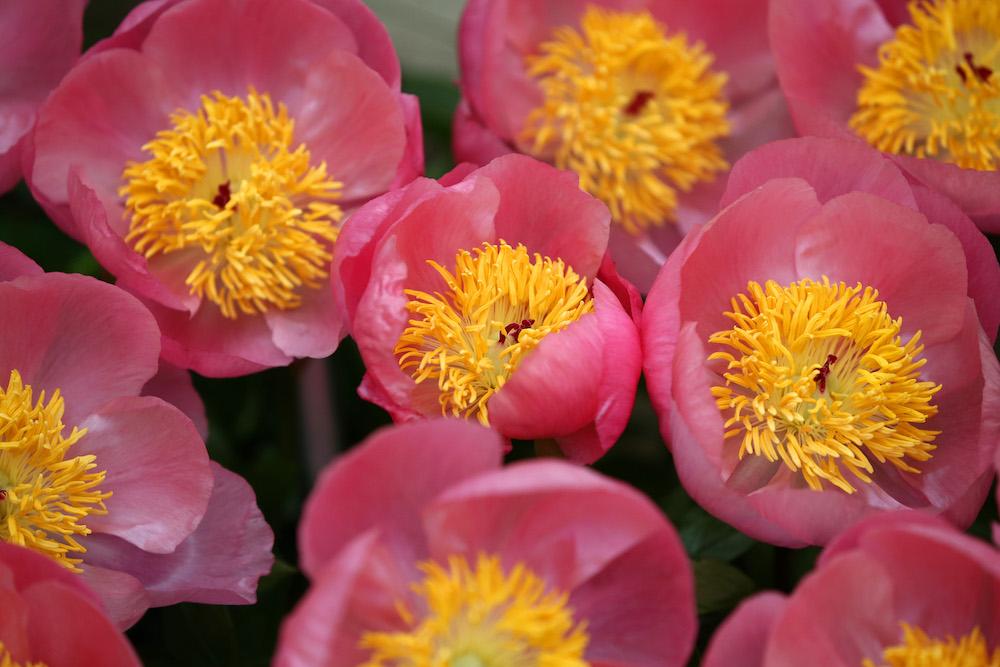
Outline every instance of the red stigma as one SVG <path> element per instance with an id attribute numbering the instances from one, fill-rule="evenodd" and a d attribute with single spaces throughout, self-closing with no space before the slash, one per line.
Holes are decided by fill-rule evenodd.
<path id="1" fill-rule="evenodd" d="M 514 322 L 506 325 L 503 330 L 499 334 L 499 343 L 504 344 L 509 336 L 515 343 L 518 342 L 518 338 L 521 331 L 532 326 L 534 323 L 534 319 L 523 319 L 520 323 Z"/>
<path id="2" fill-rule="evenodd" d="M 636 116 L 655 95 L 652 91 L 637 91 L 632 99 L 624 109 L 624 113 L 630 116 Z"/>
<path id="3" fill-rule="evenodd" d="M 831 372 L 831 364 L 837 361 L 838 357 L 836 355 L 830 354 L 822 366 L 818 366 L 815 370 L 816 374 L 813 378 L 817 385 L 820 393 L 824 393 L 826 388 L 826 382 L 828 374 Z"/>
<path id="4" fill-rule="evenodd" d="M 231 190 L 230 181 L 227 181 L 219 185 L 217 195 L 213 198 L 212 203 L 220 209 L 224 209 L 231 199 Z"/>
<path id="5" fill-rule="evenodd" d="M 966 51 L 963 55 L 964 60 L 968 67 L 980 82 L 987 83 L 993 72 L 989 67 L 983 66 L 977 66 L 974 61 L 974 54 Z M 955 69 L 963 83 L 967 83 L 968 77 L 963 67 L 960 63 Z"/>
<path id="6" fill-rule="evenodd" d="M 6 500 L 7 496 L 7 490 L 3 489 L 0 489 L 0 502 Z"/>

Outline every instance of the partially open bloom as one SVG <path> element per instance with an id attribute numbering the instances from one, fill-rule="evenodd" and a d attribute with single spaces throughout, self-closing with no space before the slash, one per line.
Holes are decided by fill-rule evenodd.
<path id="1" fill-rule="evenodd" d="M 576 187 L 576 178 L 525 156 L 510 155 L 472 172 L 462 167 L 438 182 L 423 178 L 360 209 L 346 225 L 333 262 L 352 324 L 352 331 L 368 370 L 360 394 L 388 410 L 396 421 L 443 414 L 474 419 L 514 439 L 555 439 L 569 457 L 587 463 L 599 458 L 618 438 L 631 410 L 641 365 L 637 326 L 640 304 L 634 289 L 619 278 L 610 263 L 603 264 L 608 238 L 608 209 Z"/>
<path id="2" fill-rule="evenodd" d="M 36 197 L 63 230 L 86 244 L 123 287 L 140 297 L 156 316 L 164 337 L 163 354 L 172 363 L 212 376 L 236 375 L 286 363 L 297 357 L 330 355 L 344 334 L 330 287 L 330 262 L 344 216 L 372 197 L 411 180 L 423 168 L 417 101 L 399 92 L 399 65 L 385 29 L 359 0 L 170 0 L 139 5 L 114 35 L 94 46 L 58 87 L 40 112 L 25 173 Z"/>
<path id="3" fill-rule="evenodd" d="M 82 17 L 87 0 L 5 0 L 0 6 L 0 195 L 14 186 L 21 176 L 21 154 L 25 139 L 34 124 L 37 108 L 79 56 L 82 39 Z"/>
<path id="4" fill-rule="evenodd" d="M 522 152 L 578 174 L 581 187 L 606 203 L 612 214 L 611 252 L 623 275 L 646 292 L 659 266 L 689 228 L 713 215 L 731 162 L 754 146 L 792 133 L 775 75 L 766 36 L 767 0 L 688 2 L 684 0 L 506 0 L 469 0 L 459 30 L 462 100 L 453 125 L 455 158 L 482 164 L 503 153 Z"/>
<path id="5" fill-rule="evenodd" d="M 693 579 L 678 536 L 657 508 L 635 490 L 581 467 L 554 460 L 524 462 L 501 469 L 502 441 L 497 435 L 472 423 L 438 419 L 385 429 L 325 470 L 307 503 L 299 530 L 301 565 L 312 580 L 312 588 L 283 626 L 276 663 L 279 667 L 425 667 L 429 665 L 516 665 L 666 667 L 685 665 L 695 634 Z"/>
<path id="6" fill-rule="evenodd" d="M 918 512 L 873 515 L 844 532 L 824 550 L 813 573 L 804 578 L 790 596 L 765 592 L 743 603 L 715 633 L 703 663 L 704 667 L 799 667 L 807 664 L 828 667 L 993 667 L 1000 664 L 1000 554 L 990 545 L 963 534 L 938 519 Z"/>
<path id="7" fill-rule="evenodd" d="M 1000 232 L 1000 54 L 995 47 L 1000 37 L 1000 4 L 978 0 L 834 0 L 818 3 L 793 0 L 771 0 L 770 33 L 780 80 L 798 129 L 804 134 L 857 137 L 888 153 L 916 179 L 950 196 L 987 231 Z"/>
<path id="8" fill-rule="evenodd" d="M 100 602 L 80 579 L 50 559 L 22 547 L 0 543 L 0 597 L 3 607 L 0 617 L 0 664 L 4 667 L 78 667 L 82 665 L 99 665 L 103 667 L 139 667 L 140 662 L 127 641 L 103 611 Z"/>
<path id="9" fill-rule="evenodd" d="M 942 197 L 907 182 L 900 171 L 875 151 L 856 143 L 813 138 L 787 141 L 758 149 L 735 166 L 722 213 L 690 235 L 666 264 L 648 298 L 642 325 L 645 374 L 664 437 L 670 441 L 681 482 L 705 508 L 755 538 L 785 545 L 823 544 L 848 522 L 876 510 L 914 508 L 941 513 L 960 526 L 969 525 L 982 504 L 993 476 L 991 464 L 1000 434 L 1000 370 L 990 346 L 997 329 L 999 269 L 988 245 L 971 222 Z"/>
<path id="10" fill-rule="evenodd" d="M 167 368 L 157 374 L 160 336 L 152 316 L 135 298 L 115 287 L 84 276 L 46 274 L 17 251 L 0 246 L 0 308 L 5 316 L 0 338 L 0 541 L 28 547 L 85 581 L 97 592 L 109 616 L 122 628 L 132 624 L 149 607 L 188 601 L 227 604 L 254 602 L 257 579 L 270 570 L 272 535 L 256 505 L 252 490 L 240 477 L 210 462 L 195 424 L 179 409 L 152 394 L 181 399 L 181 406 L 197 418 L 201 405 L 191 400 L 190 386 Z"/>

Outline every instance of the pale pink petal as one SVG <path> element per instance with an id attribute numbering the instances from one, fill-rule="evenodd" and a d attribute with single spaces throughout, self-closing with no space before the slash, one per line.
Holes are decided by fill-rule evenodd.
<path id="1" fill-rule="evenodd" d="M 174 366 L 161 360 L 157 374 L 142 388 L 142 396 L 155 396 L 173 405 L 179 409 L 192 421 L 203 440 L 208 438 L 209 427 L 204 405 L 199 394 L 193 385 L 190 372 Z"/>
<path id="2" fill-rule="evenodd" d="M 28 629 L 32 658 L 50 667 L 75 667 L 79 665 L 99 665 L 103 667 L 138 667 L 141 663 L 126 639 L 96 605 L 76 590 L 56 581 L 39 582 L 22 593 L 27 606 L 30 619 Z"/>
<path id="3" fill-rule="evenodd" d="M 463 420 L 435 419 L 411 423 L 380 431 L 369 438 L 364 446 L 347 454 L 323 472 L 305 506 L 299 529 L 299 550 L 303 569 L 312 576 L 353 538 L 372 528 L 378 528 L 384 532 L 387 545 L 402 562 L 415 562 L 423 551 L 424 540 L 418 519 L 422 506 L 452 484 L 480 472 L 499 466 L 503 447 L 500 438 L 493 432 Z"/>
<path id="4" fill-rule="evenodd" d="M 538 460 L 511 465 L 501 470 L 475 476 L 447 489 L 427 506 L 423 513 L 423 523 L 432 557 L 443 559 L 452 553 L 474 557 L 478 553 L 499 554 L 507 567 L 522 563 L 559 590 L 571 590 L 599 572 L 613 560 L 651 535 L 669 529 L 661 512 L 634 489 L 579 466 L 552 460 Z"/>
<path id="5" fill-rule="evenodd" d="M 90 413 L 113 397 L 138 395 L 142 387 L 156 372 L 159 352 L 159 333 L 150 315 L 136 299 L 119 289 L 95 279 L 78 275 L 44 274 L 24 277 L 0 285 L 0 306 L 7 323 L 0 341 L 0 368 L 4 384 L 12 368 L 19 371 L 25 383 L 49 396 L 58 389 L 65 399 L 64 424 L 77 425 Z"/>
<path id="6" fill-rule="evenodd" d="M 94 454 L 99 468 L 108 471 L 101 488 L 114 494 L 106 501 L 107 514 L 88 516 L 87 525 L 94 531 L 118 536 L 142 549 L 158 553 L 170 553 L 191 534 L 205 513 L 212 487 L 212 475 L 204 445 L 192 422 L 174 407 L 155 397 L 130 397 L 111 401 L 80 424 L 89 432 L 76 446 L 77 454 Z"/>
<path id="7" fill-rule="evenodd" d="M 824 276 L 853 285 L 858 282 L 878 289 L 880 299 L 886 302 L 893 317 L 902 317 L 904 334 L 911 335 L 918 328 L 923 331 L 923 342 L 928 345 L 953 338 L 962 327 L 966 308 L 967 276 L 964 251 L 953 233 L 943 225 L 929 224 L 922 214 L 866 193 L 852 192 L 835 198 L 826 203 L 820 213 L 803 225 L 798 235 L 795 261 L 799 276 L 819 280 Z"/>
<path id="8" fill-rule="evenodd" d="M 765 592 L 754 596 L 743 602 L 736 608 L 715 632 L 708 647 L 701 667 L 732 667 L 737 664 L 746 667 L 765 667 L 764 657 L 769 637 L 774 627 L 778 623 L 787 603 L 785 596 L 772 592 Z"/>
<path id="9" fill-rule="evenodd" d="M 214 483 L 207 510 L 196 529 L 172 553 L 155 554 L 144 551 L 121 539 L 105 534 L 97 534 L 87 540 L 86 564 L 128 573 L 140 581 L 147 592 L 149 606 L 163 606 L 184 602 L 197 602 L 207 604 L 246 604 L 255 602 L 258 579 L 269 572 L 274 561 L 271 551 L 273 535 L 256 504 L 253 491 L 242 478 L 212 462 Z"/>
<path id="10" fill-rule="evenodd" d="M 576 619 L 585 620 L 589 641 L 585 657 L 593 667 L 625 665 L 629 667 L 680 667 L 687 664 L 697 634 L 697 622 L 694 601 L 694 582 L 689 562 L 680 541 L 672 530 L 660 530 L 631 547 L 573 590 L 569 602 Z"/>

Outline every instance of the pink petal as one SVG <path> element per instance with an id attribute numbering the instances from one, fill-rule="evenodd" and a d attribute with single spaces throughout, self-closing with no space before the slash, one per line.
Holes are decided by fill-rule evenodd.
<path id="1" fill-rule="evenodd" d="M 452 125 L 452 150 L 455 160 L 459 162 L 468 162 L 478 165 L 485 165 L 496 158 L 511 153 L 513 149 L 496 135 L 486 128 L 470 108 L 468 103 L 463 97 L 456 110 Z"/>
<path id="2" fill-rule="evenodd" d="M 661 267 L 680 243 L 684 235 L 676 224 L 667 224 L 650 230 L 644 235 L 636 236 L 626 231 L 621 225 L 612 223 L 609 236 L 609 252 L 623 276 L 643 293 L 648 293 L 655 281 Z"/>
<path id="3" fill-rule="evenodd" d="M 0 344 L 0 366 L 5 382 L 11 369 L 18 369 L 25 383 L 50 396 L 57 388 L 65 399 L 64 424 L 77 425 L 98 407 L 114 397 L 138 395 L 142 387 L 156 372 L 159 347 L 155 322 L 137 300 L 121 290 L 94 279 L 77 275 L 45 274 L 24 277 L 0 285 L 0 306 L 7 322 Z"/>
<path id="4" fill-rule="evenodd" d="M 891 157 L 907 172 L 929 188 L 941 193 L 951 199 L 969 215 L 984 232 L 995 234 L 1000 233 L 1000 174 L 996 171 L 982 171 L 966 169 L 934 159 L 893 156 Z"/>
<path id="5" fill-rule="evenodd" d="M 413 95 L 403 94 L 398 97 L 402 111 L 406 135 L 406 148 L 397 168 L 395 177 L 389 188 L 390 190 L 406 186 L 415 179 L 423 175 L 425 163 L 422 120 L 419 103 L 419 98 Z"/>
<path id="6" fill-rule="evenodd" d="M 214 484 L 207 509 L 197 528 L 171 553 L 156 554 L 144 551 L 123 540 L 109 535 L 99 534 L 87 540 L 86 563 L 90 565 L 127 573 L 139 580 L 147 593 L 149 606 L 164 606 L 185 602 L 196 602 L 206 604 L 246 604 L 255 602 L 258 579 L 269 572 L 274 560 L 271 553 L 273 534 L 257 506 L 253 491 L 241 477 L 212 462 Z"/>
<path id="7" fill-rule="evenodd" d="M 157 397 L 173 405 L 183 412 L 193 423 L 202 439 L 207 439 L 209 430 L 205 408 L 200 396 L 193 385 L 190 373 L 161 360 L 158 372 L 142 389 L 142 395 Z"/>
<path id="8" fill-rule="evenodd" d="M 0 281 L 6 281 L 15 279 L 22 276 L 32 276 L 41 274 L 43 271 L 36 263 L 14 247 L 0 242 Z"/>
<path id="9" fill-rule="evenodd" d="M 118 536 L 142 549 L 156 553 L 170 553 L 191 534 L 205 513 L 212 487 L 212 478 L 204 445 L 192 422 L 174 407 L 154 397 L 131 397 L 111 401 L 80 424 L 89 431 L 76 447 L 79 454 L 95 454 L 99 468 L 108 472 L 101 488 L 114 494 L 106 502 L 108 514 L 88 516 L 87 525 L 94 531 Z"/>
<path id="10" fill-rule="evenodd" d="M 283 353 L 291 357 L 299 358 L 303 357 L 324 358 L 333 353 L 346 333 L 342 310 L 336 302 L 336 293 L 327 283 L 318 288 L 301 290 L 302 298 L 301 306 L 288 310 L 272 309 L 263 315 L 272 334 L 273 344 Z"/>
<path id="11" fill-rule="evenodd" d="M 401 562 L 415 563 L 424 543 L 418 518 L 423 506 L 450 485 L 475 474 L 499 466 L 503 447 L 500 438 L 491 431 L 462 420 L 435 419 L 411 423 L 379 431 L 358 448 L 342 457 L 323 472 L 305 506 L 299 529 L 300 558 L 303 569 L 312 577 L 352 539 L 369 529 L 377 527 L 383 531 L 388 546 Z"/>
<path id="12" fill-rule="evenodd" d="M 534 460 L 472 477 L 448 489 L 431 501 L 422 516 L 431 556 L 442 559 L 452 554 L 462 554 L 472 557 L 480 553 L 500 555 L 506 567 L 521 562 L 557 589 L 572 590 L 599 572 L 615 559 L 651 535 L 670 530 L 659 510 L 634 489 L 582 467 L 555 460 Z M 676 566 L 665 564 L 669 571 L 686 565 L 679 558 Z M 670 552 L 679 557 L 679 549 Z"/>
<path id="13" fill-rule="evenodd" d="M 89 565 L 85 563 L 83 567 L 84 571 L 81 577 L 99 596 L 104 610 L 119 629 L 124 630 L 132 626 L 143 616 L 150 606 L 147 592 L 136 578 L 126 573 Z"/>
<path id="14" fill-rule="evenodd" d="M 927 345 L 952 338 L 962 327 L 966 306 L 967 278 L 964 253 L 960 243 L 946 227 L 927 223 L 924 216 L 912 210 L 866 193 L 854 192 L 837 197 L 826 203 L 819 214 L 802 226 L 798 236 L 795 262 L 799 275 L 817 280 L 823 276 L 852 285 L 858 282 L 879 289 L 879 298 L 887 303 L 892 317 L 903 317 L 903 333 L 910 335 L 919 328 Z"/>
<path id="15" fill-rule="evenodd" d="M 98 665 L 110 667 L 138 667 L 141 663 L 125 638 L 94 604 L 76 590 L 56 581 L 37 583 L 23 593 L 30 617 L 29 630 L 32 658 L 52 667 L 74 667 L 78 665 Z"/>
<path id="16" fill-rule="evenodd" d="M 593 666 L 666 667 L 686 665 L 694 645 L 697 629 L 694 599 L 694 583 L 689 562 L 680 541 L 671 529 L 655 532 L 617 557 L 573 591 L 569 602 L 576 619 L 586 621 L 586 629 L 590 639 L 585 657 Z"/>
<path id="17" fill-rule="evenodd" d="M 25 590 L 36 584 L 47 581 L 54 581 L 73 589 L 79 594 L 95 601 L 97 597 L 81 582 L 79 578 L 67 569 L 53 560 L 30 549 L 0 541 L 0 582 L 4 587 L 9 586 L 17 590 Z"/>
<path id="18" fill-rule="evenodd" d="M 765 667 L 764 657 L 768 641 L 773 628 L 778 622 L 787 604 L 787 599 L 779 593 L 765 592 L 756 595 L 741 603 L 715 632 L 709 644 L 701 667 L 730 667 L 737 664 L 746 667 Z"/>
<path id="19" fill-rule="evenodd" d="M 358 54 L 368 66 L 380 74 L 389 86 L 398 92 L 400 85 L 400 65 L 386 27 L 374 12 L 359 0 L 312 0 L 318 5 L 333 13 L 351 29 L 358 42 Z"/>

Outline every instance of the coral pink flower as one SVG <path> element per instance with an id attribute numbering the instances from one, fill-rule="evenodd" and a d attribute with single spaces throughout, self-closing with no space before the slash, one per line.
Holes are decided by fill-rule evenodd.
<path id="1" fill-rule="evenodd" d="M 479 426 L 457 420 L 437 419 L 384 429 L 324 472 L 305 508 L 299 531 L 301 564 L 313 582 L 311 590 L 283 626 L 275 664 L 281 667 L 525 664 L 607 667 L 667 667 L 684 664 L 694 642 L 695 624 L 692 572 L 676 533 L 656 507 L 635 490 L 579 466 L 553 460 L 525 462 L 501 469 L 502 439 Z"/>
<path id="2" fill-rule="evenodd" d="M 920 508 L 945 515 L 959 526 L 969 525 L 984 500 L 993 475 L 991 464 L 1000 431 L 1000 371 L 990 346 L 996 334 L 998 269 L 989 247 L 967 219 L 944 198 L 910 184 L 889 161 L 859 143 L 812 138 L 786 141 L 758 149 L 735 166 L 722 213 L 688 237 L 662 270 L 647 301 L 642 328 L 647 383 L 683 485 L 706 509 L 757 539 L 792 546 L 826 543 L 844 524 L 878 509 Z"/>
<path id="3" fill-rule="evenodd" d="M 21 176 L 21 153 L 25 138 L 34 124 L 37 109 L 79 56 L 82 39 L 82 17 L 87 0 L 5 0 L 0 6 L 0 195 L 12 188 Z"/>
<path id="4" fill-rule="evenodd" d="M 770 33 L 779 78 L 796 124 L 802 134 L 858 137 L 887 152 L 916 179 L 948 195 L 986 231 L 1000 232 L 1000 56 L 993 46 L 1000 38 L 1000 9 L 996 3 L 971 0 L 835 0 L 819 3 L 790 0 L 771 0 Z"/>
<path id="5" fill-rule="evenodd" d="M 767 0 L 689 2 L 681 0 L 470 0 L 463 15 L 459 33 L 462 99 L 454 123 L 453 147 L 457 159 L 482 164 L 509 151 L 526 153 L 578 174 L 582 188 L 606 202 L 612 213 L 611 254 L 625 277 L 647 292 L 659 266 L 689 228 L 715 214 L 729 165 L 750 148 L 794 133 L 776 79 L 766 35 Z"/>
<path id="6" fill-rule="evenodd" d="M 26 162 L 26 177 L 36 197 L 64 231 L 88 245 L 100 263 L 152 310 L 163 333 L 163 356 L 173 364 L 213 376 L 235 375 L 286 364 L 296 357 L 323 357 L 333 352 L 344 333 L 330 287 L 329 263 L 343 216 L 372 197 L 411 180 L 423 167 L 417 100 L 399 93 L 399 65 L 385 29 L 359 0 L 174 0 L 140 4 L 114 35 L 88 51 L 43 106 Z"/>
<path id="7" fill-rule="evenodd" d="M 873 515 L 835 538 L 820 557 L 816 570 L 805 578 L 790 596 L 765 592 L 743 603 L 715 633 L 703 663 L 704 667 L 798 667 L 805 664 L 829 667 L 874 667 L 910 665 L 994 665 L 1000 663 L 1000 555 L 992 546 L 963 534 L 936 518 L 914 512 Z"/>
<path id="8" fill-rule="evenodd" d="M 256 505 L 252 490 L 240 477 L 209 461 L 196 425 L 176 407 L 153 395 L 168 397 L 197 419 L 203 412 L 188 379 L 177 377 L 176 369 L 157 369 L 160 336 L 153 317 L 135 298 L 117 288 L 84 276 L 46 274 L 14 249 L 0 245 L 0 301 L 5 323 L 0 339 L 0 430 L 19 434 L 0 451 L 0 540 L 32 548 L 87 583 L 97 592 L 109 616 L 121 627 L 128 627 L 150 607 L 190 601 L 220 604 L 241 604 L 255 601 L 256 580 L 270 570 L 273 536 Z"/>
<path id="9" fill-rule="evenodd" d="M 78 577 L 49 559 L 24 548 L 0 543 L 0 598 L 4 607 L 0 619 L 0 663 L 6 667 L 42 665 L 49 667 L 76 667 L 80 665 L 100 665 L 104 667 L 137 667 L 141 664 L 128 642 L 103 612 L 99 601 Z"/>
<path id="10" fill-rule="evenodd" d="M 334 265 L 356 341 L 368 370 L 359 393 L 388 410 L 396 421 L 445 414 L 479 419 L 510 439 L 556 439 L 567 456 L 582 463 L 596 460 L 617 440 L 631 412 L 641 361 L 637 327 L 640 305 L 635 289 L 620 280 L 609 262 L 603 266 L 609 225 L 607 208 L 576 187 L 575 177 L 524 156 L 510 155 L 472 172 L 463 167 L 437 182 L 425 178 L 362 207 L 347 224 L 335 252 Z"/>

